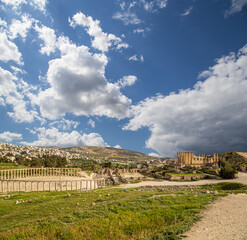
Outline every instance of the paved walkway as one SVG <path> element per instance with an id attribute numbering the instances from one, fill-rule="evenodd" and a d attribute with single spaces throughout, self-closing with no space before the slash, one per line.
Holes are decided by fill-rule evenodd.
<path id="1" fill-rule="evenodd" d="M 237 176 L 239 177 L 235 179 L 221 180 L 211 179 L 203 180 L 188 182 L 177 182 L 165 180 L 161 181 L 143 181 L 139 183 L 129 184 L 123 184 L 115 188 L 134 188 L 144 186 L 171 186 L 190 185 L 198 185 L 215 184 L 223 182 L 237 182 L 245 184 L 247 184 L 247 173 L 239 172 Z"/>

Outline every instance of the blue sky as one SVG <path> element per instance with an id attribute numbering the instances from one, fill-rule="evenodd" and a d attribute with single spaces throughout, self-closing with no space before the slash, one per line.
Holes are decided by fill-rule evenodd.
<path id="1" fill-rule="evenodd" d="M 39 146 L 58 146 L 62 147 L 91 145 L 116 147 L 138 151 L 157 156 L 175 156 L 177 151 L 188 151 L 208 153 L 231 151 L 246 151 L 247 145 L 247 0 L 108 0 L 0 0 L 0 141 L 15 144 Z"/>

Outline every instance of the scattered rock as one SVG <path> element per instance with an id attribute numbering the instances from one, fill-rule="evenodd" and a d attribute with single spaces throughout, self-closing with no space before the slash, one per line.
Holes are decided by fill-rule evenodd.
<path id="1" fill-rule="evenodd" d="M 76 203 L 77 206 L 79 206 L 79 203 Z"/>
<path id="2" fill-rule="evenodd" d="M 92 202 L 92 206 L 95 206 L 97 204 L 93 203 Z"/>
<path id="3" fill-rule="evenodd" d="M 72 195 L 68 193 L 67 192 L 67 197 L 70 197 Z"/>
<path id="4" fill-rule="evenodd" d="M 19 204 L 20 203 L 17 199 L 15 202 L 15 204 Z"/>

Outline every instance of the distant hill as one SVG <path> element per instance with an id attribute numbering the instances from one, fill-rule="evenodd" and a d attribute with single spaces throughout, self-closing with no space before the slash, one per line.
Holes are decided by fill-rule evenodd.
<path id="1" fill-rule="evenodd" d="M 158 158 L 150 156 L 149 155 L 134 151 L 129 150 L 121 149 L 110 147 L 101 147 L 89 146 L 86 146 L 82 147 L 75 147 L 67 148 L 63 149 L 66 150 L 70 152 L 78 152 L 90 154 L 99 155 L 109 156 L 114 157 L 112 156 L 119 157 L 129 157 L 133 158 L 133 157 L 137 158 L 154 159 L 158 159 Z"/>

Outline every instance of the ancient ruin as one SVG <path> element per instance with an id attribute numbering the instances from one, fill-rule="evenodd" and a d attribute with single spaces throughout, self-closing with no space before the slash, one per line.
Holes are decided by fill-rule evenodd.
<path id="1" fill-rule="evenodd" d="M 105 186 L 105 182 L 104 178 L 87 179 L 80 176 L 80 169 L 76 168 L 29 168 L 25 169 L 20 169 L 0 170 L 0 193 L 14 192 L 18 191 L 23 191 L 27 192 L 32 191 L 56 191 L 79 190 L 90 190 L 98 188 Z"/>
<path id="2" fill-rule="evenodd" d="M 211 164 L 212 165 L 218 163 L 219 159 L 219 155 L 215 153 L 214 152 L 213 156 L 207 156 L 204 154 L 199 154 L 199 156 L 197 156 L 192 152 L 178 152 L 177 154 L 177 158 L 176 163 L 181 167 L 188 166 L 193 167 L 200 168 L 207 165 L 207 164 Z"/>

